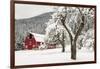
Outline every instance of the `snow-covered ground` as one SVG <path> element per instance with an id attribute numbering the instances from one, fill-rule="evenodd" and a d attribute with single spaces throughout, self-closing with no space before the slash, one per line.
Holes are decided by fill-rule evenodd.
<path id="1" fill-rule="evenodd" d="M 61 52 L 62 48 L 51 49 L 41 50 L 30 50 L 16 51 L 15 54 L 15 65 L 28 65 L 37 64 L 41 64 L 56 63 L 64 63 L 75 62 L 90 61 L 94 61 L 94 52 L 93 51 L 89 51 L 84 48 L 82 50 L 78 50 L 77 53 L 77 59 L 75 60 L 73 60 L 69 57 L 71 57 L 70 48 L 68 45 L 66 48 L 66 52 L 64 53 Z"/>

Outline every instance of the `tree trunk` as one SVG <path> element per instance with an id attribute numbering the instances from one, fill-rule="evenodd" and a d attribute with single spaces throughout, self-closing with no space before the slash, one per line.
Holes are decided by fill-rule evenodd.
<path id="1" fill-rule="evenodd" d="M 78 38 L 78 37 L 82 30 L 84 26 L 84 22 L 82 22 L 79 27 L 78 32 L 77 30 L 76 34 L 74 38 L 71 42 L 71 59 L 77 60 L 76 59 L 76 54 L 77 56 L 76 51 L 77 53 L 76 48 L 76 42 Z"/>
<path id="2" fill-rule="evenodd" d="M 65 44 L 64 35 L 64 31 L 62 34 L 62 52 L 65 52 Z"/>
<path id="3" fill-rule="evenodd" d="M 65 52 L 65 46 L 62 46 L 62 52 Z"/>
<path id="4" fill-rule="evenodd" d="M 77 60 L 76 59 L 76 40 L 73 40 L 71 46 L 71 59 Z"/>

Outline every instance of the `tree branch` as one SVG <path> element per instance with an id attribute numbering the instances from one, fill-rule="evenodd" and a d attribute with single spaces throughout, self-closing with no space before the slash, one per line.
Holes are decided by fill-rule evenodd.
<path id="1" fill-rule="evenodd" d="M 82 16 L 82 23 L 81 23 L 77 32 L 75 36 L 74 40 L 77 41 L 77 39 L 82 30 L 84 26 L 84 16 Z"/>
<path id="2" fill-rule="evenodd" d="M 80 11 L 81 17 L 83 15 L 79 7 L 78 6 L 79 13 Z"/>
<path id="3" fill-rule="evenodd" d="M 70 39 L 73 40 L 74 35 L 73 37 L 73 35 L 65 24 L 66 23 L 67 11 L 65 15 L 66 16 L 60 16 L 63 18 L 61 20 L 62 24 L 69 34 Z M 65 9 L 67 9 L 66 7 Z"/>

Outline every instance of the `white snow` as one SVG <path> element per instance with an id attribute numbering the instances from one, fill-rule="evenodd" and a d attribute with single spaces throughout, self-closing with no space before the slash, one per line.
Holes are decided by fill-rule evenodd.
<path id="1" fill-rule="evenodd" d="M 78 50 L 77 53 L 77 59 L 75 60 L 73 60 L 69 57 L 71 57 L 70 48 L 70 46 L 67 46 L 66 48 L 66 52 L 64 53 L 61 52 L 62 48 L 51 49 L 37 50 L 30 50 L 16 51 L 15 54 L 15 65 L 30 65 L 34 64 L 32 65 L 37 64 L 43 64 L 58 63 L 62 63 L 77 62 L 90 61 L 94 61 L 94 52 L 93 51 L 89 51 L 84 48 L 82 50 Z"/>
<path id="2" fill-rule="evenodd" d="M 36 41 L 43 42 L 44 42 L 44 37 L 45 35 L 34 33 L 30 33 L 33 34 L 36 40 Z"/>

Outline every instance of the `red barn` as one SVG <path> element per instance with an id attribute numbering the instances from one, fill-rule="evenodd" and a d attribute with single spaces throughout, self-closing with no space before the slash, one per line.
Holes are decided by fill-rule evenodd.
<path id="1" fill-rule="evenodd" d="M 30 35 L 27 35 L 24 42 L 25 46 L 24 45 L 25 49 L 40 48 L 39 47 L 40 45 L 44 43 L 44 35 L 35 33 L 30 33 L 32 37 L 30 40 Z M 46 43 L 48 49 L 51 49 L 56 48 L 56 44 L 48 44 Z"/>
<path id="2" fill-rule="evenodd" d="M 25 49 L 27 49 L 38 48 L 41 43 L 44 43 L 44 39 L 43 41 L 44 35 L 34 33 L 30 33 L 30 35 L 27 35 L 25 39 L 24 44 Z M 31 35 L 31 39 L 30 37 Z"/>

